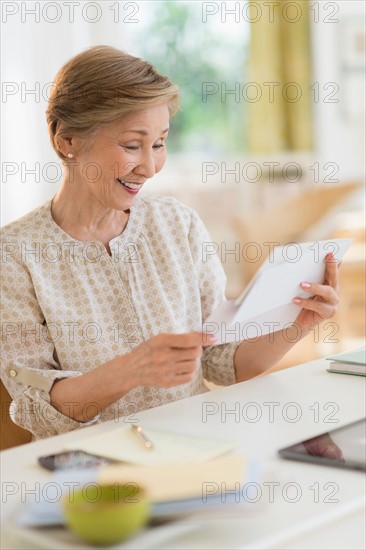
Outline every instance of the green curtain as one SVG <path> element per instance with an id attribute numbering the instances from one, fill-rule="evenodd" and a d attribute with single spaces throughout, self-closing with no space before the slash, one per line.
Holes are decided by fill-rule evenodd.
<path id="1" fill-rule="evenodd" d="M 307 0 L 266 2 L 255 0 L 249 0 L 251 26 L 248 83 L 256 83 L 251 89 L 248 85 L 248 97 L 251 90 L 247 111 L 248 121 L 248 133 L 247 138 L 249 151 L 253 153 L 272 153 L 291 150 L 310 150 L 313 146 L 313 133 L 311 99 L 311 71 L 309 3 Z M 256 89 L 261 92 L 261 97 L 254 101 Z"/>

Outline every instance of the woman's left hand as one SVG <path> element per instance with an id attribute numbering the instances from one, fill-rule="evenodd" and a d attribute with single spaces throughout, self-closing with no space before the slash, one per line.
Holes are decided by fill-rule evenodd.
<path id="1" fill-rule="evenodd" d="M 314 295 L 310 298 L 305 298 L 295 297 L 292 302 L 303 308 L 294 322 L 303 326 L 309 328 L 313 325 L 321 322 L 334 316 L 336 312 L 339 301 L 339 283 L 338 268 L 340 264 L 334 257 L 330 252 L 326 257 L 326 264 L 325 279 L 323 284 L 315 284 L 304 282 L 300 284 L 301 288 Z"/>

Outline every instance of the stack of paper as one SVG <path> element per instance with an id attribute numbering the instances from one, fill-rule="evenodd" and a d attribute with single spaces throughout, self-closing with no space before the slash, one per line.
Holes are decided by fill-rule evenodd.
<path id="1" fill-rule="evenodd" d="M 333 356 L 327 358 L 330 362 L 328 372 L 366 376 L 366 346 L 361 348 L 353 351 L 343 353 Z"/>
<path id="2" fill-rule="evenodd" d="M 158 521 L 196 513 L 205 514 L 217 509 L 222 514 L 240 513 L 246 504 L 243 494 L 243 488 L 247 482 L 255 483 L 260 480 L 261 466 L 253 461 L 248 464 L 243 456 L 233 454 L 203 463 L 177 464 L 166 466 L 148 466 L 114 465 L 96 469 L 62 471 L 55 472 L 51 480 L 61 491 L 63 496 L 69 495 L 71 486 L 76 490 L 91 483 L 108 484 L 133 484 L 146 488 L 151 506 L 151 518 Z M 41 497 L 28 499 L 17 519 L 19 525 L 30 527 L 44 527 L 56 525 L 63 525 L 64 521 L 61 505 L 61 499 L 50 501 L 43 496 L 47 492 L 41 492 Z"/>
<path id="3" fill-rule="evenodd" d="M 152 502 L 156 503 L 199 498 L 207 501 L 211 496 L 220 495 L 223 487 L 226 493 L 234 491 L 245 478 L 245 459 L 239 455 L 223 457 L 203 463 L 190 463 L 154 466 L 111 465 L 103 467 L 98 474 L 98 482 L 102 484 L 125 483 L 133 483 L 146 489 Z"/>

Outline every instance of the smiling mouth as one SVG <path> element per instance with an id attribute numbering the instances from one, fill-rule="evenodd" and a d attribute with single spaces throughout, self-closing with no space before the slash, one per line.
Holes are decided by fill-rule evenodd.
<path id="1" fill-rule="evenodd" d="M 142 183 L 136 184 L 138 183 L 126 182 L 121 179 L 117 179 L 118 182 L 123 186 L 129 189 L 133 190 L 137 190 L 141 188 L 143 184 Z"/>
<path id="2" fill-rule="evenodd" d="M 128 182 L 123 180 L 119 178 L 118 177 L 116 181 L 129 193 L 131 193 L 134 195 L 139 192 L 141 188 L 143 185 L 143 183 L 138 183 Z"/>

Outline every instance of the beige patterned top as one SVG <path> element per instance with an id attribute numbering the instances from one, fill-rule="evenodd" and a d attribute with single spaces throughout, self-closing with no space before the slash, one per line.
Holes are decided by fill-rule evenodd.
<path id="1" fill-rule="evenodd" d="M 205 348 L 193 382 L 169 389 L 146 387 L 136 387 L 114 404 L 103 410 L 87 423 L 77 422 L 59 412 L 51 406 L 49 393 L 55 379 L 81 375 L 116 356 L 125 354 L 142 342 L 159 333 L 181 333 L 199 330 L 213 308 L 224 299 L 225 275 L 217 255 L 202 256 L 202 243 L 211 240 L 202 222 L 196 213 L 173 198 L 140 196 L 136 199 L 124 232 L 110 241 L 111 257 L 99 241 L 81 242 L 69 236 L 52 220 L 50 200 L 2 229 L 2 379 L 13 399 L 11 414 L 14 421 L 32 432 L 36 439 L 59 434 L 79 427 L 129 414 L 207 391 L 203 378 L 224 385 L 235 384 L 233 357 L 238 343 Z"/>

